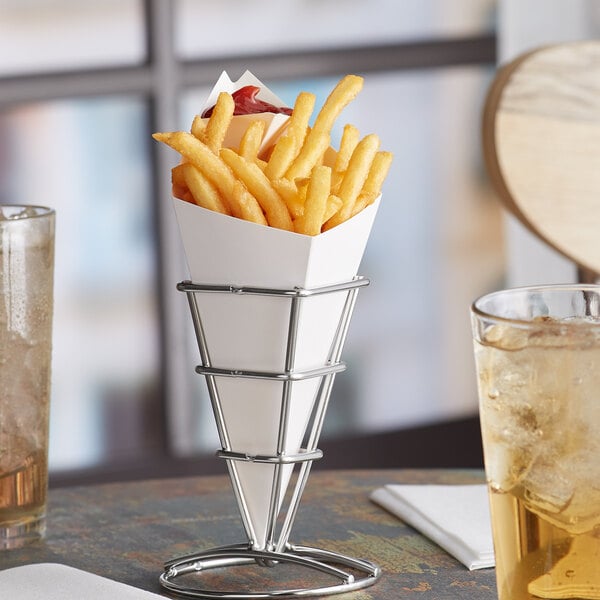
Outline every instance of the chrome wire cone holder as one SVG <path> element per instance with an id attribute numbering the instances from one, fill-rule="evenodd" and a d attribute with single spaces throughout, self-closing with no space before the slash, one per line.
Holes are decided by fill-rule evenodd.
<path id="1" fill-rule="evenodd" d="M 371 562 L 320 549 L 291 544 L 289 538 L 302 494 L 305 488 L 313 461 L 322 458 L 323 452 L 317 448 L 335 375 L 347 367 L 340 359 L 359 288 L 370 284 L 367 278 L 357 277 L 350 281 L 312 289 L 296 288 L 287 290 L 223 285 L 204 285 L 185 281 L 178 284 L 178 290 L 186 293 L 202 362 L 195 371 L 205 377 L 221 445 L 216 455 L 226 461 L 235 496 L 248 542 L 218 547 L 166 561 L 160 584 L 171 592 L 186 597 L 243 599 L 321 596 L 357 590 L 372 585 L 380 576 L 380 568 Z M 285 356 L 285 369 L 281 372 L 221 368 L 212 364 L 198 299 L 202 294 L 228 294 L 271 297 L 289 303 L 289 318 Z M 232 445 L 217 382 L 221 378 L 257 379 L 281 384 L 276 452 L 267 454 L 251 454 Z M 181 577 L 206 571 L 253 564 L 273 568 L 284 564 L 305 567 L 329 576 L 326 582 L 309 587 L 294 586 L 284 589 L 229 591 L 203 589 L 176 581 Z M 303 302 L 323 294 L 346 294 L 341 312 L 325 364 L 317 368 L 298 370 L 294 368 L 298 339 L 299 319 Z M 271 465 L 273 470 L 264 541 L 261 543 L 240 476 L 241 465 L 249 463 Z M 293 384 L 313 379 L 317 381 L 316 392 L 302 446 L 297 452 L 285 452 Z M 290 468 L 296 475 L 291 492 L 286 494 Z"/>

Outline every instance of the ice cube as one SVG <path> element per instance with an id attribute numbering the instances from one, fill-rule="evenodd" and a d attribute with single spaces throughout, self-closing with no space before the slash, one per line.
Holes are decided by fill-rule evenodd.
<path id="1" fill-rule="evenodd" d="M 565 510 L 571 501 L 575 491 L 575 485 L 571 478 L 563 470 L 555 457 L 544 454 L 535 461 L 521 482 L 524 489 L 524 499 L 528 506 L 533 512 L 545 514 L 558 514 Z"/>
<path id="2" fill-rule="evenodd" d="M 32 347 L 24 338 L 17 333 L 7 331 L 5 327 L 0 327 L 0 471 L 12 470 L 23 462 L 24 458 L 40 447 L 41 441 L 37 439 L 41 421 L 45 419 L 47 407 L 41 400 L 45 396 L 40 388 L 39 378 L 34 375 L 35 371 L 28 360 Z"/>
<path id="3" fill-rule="evenodd" d="M 575 406 L 581 404 L 572 397 L 573 406 L 567 406 L 565 411 L 557 419 L 552 430 L 548 429 L 545 433 L 539 463 L 534 465 L 522 483 L 526 488 L 524 498 L 530 509 L 555 525 L 573 534 L 590 531 L 600 523 L 600 454 L 600 441 L 596 433 L 596 420 L 590 418 L 591 413 L 583 412 L 584 416 L 579 416 Z"/>
<path id="4" fill-rule="evenodd" d="M 15 220 L 33 217 L 36 216 L 37 213 L 35 208 L 30 206 L 22 206 L 0 205 L 0 221 L 7 220 Z"/>
<path id="5" fill-rule="evenodd" d="M 504 350 L 518 350 L 524 348 L 528 345 L 528 339 L 529 333 L 525 330 L 520 330 L 513 326 L 499 324 L 493 325 L 486 330 L 484 336 L 484 343 Z"/>
<path id="6" fill-rule="evenodd" d="M 507 492 L 516 487 L 528 470 L 535 457 L 530 450 L 520 451 L 522 450 L 512 448 L 508 445 L 492 444 L 490 448 L 486 448 L 485 457 L 487 479 L 490 487 L 496 491 Z"/>
<path id="7" fill-rule="evenodd" d="M 32 444 L 32 440 L 15 433 L 0 433 L 0 475 L 12 472 L 18 469 L 25 464 L 27 458 L 36 448 L 36 444 Z"/>
<path id="8" fill-rule="evenodd" d="M 568 452 L 564 452 L 560 462 L 562 471 L 570 480 L 574 489 L 574 494 L 571 500 L 560 513 L 555 517 L 559 525 L 570 532 L 577 534 L 590 531 L 596 526 L 600 524 L 600 467 L 598 459 L 600 455 L 600 444 L 593 432 L 594 428 L 582 424 L 574 426 L 578 434 L 571 442 L 571 447 Z"/>
<path id="9" fill-rule="evenodd" d="M 482 406 L 481 418 L 482 430 L 484 435 L 486 470 L 491 487 L 507 492 L 516 486 L 525 475 L 540 452 L 538 420 L 532 408 L 523 396 L 507 393 L 506 387 L 498 386 L 498 397 L 494 398 L 488 394 L 488 399 Z"/>

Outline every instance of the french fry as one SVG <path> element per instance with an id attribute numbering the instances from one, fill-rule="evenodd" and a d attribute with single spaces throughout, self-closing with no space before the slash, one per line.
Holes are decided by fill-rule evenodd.
<path id="1" fill-rule="evenodd" d="M 296 232 L 308 235 L 316 235 L 320 233 L 327 204 L 331 183 L 331 168 L 326 166 L 318 166 L 313 169 L 307 188 L 306 199 L 304 213 L 299 223 L 295 228 Z"/>
<path id="2" fill-rule="evenodd" d="M 360 134 L 358 129 L 354 126 L 350 124 L 344 125 L 344 128 L 334 166 L 334 171 L 341 172 L 345 171 L 347 169 L 349 161 L 360 139 Z"/>
<path id="3" fill-rule="evenodd" d="M 389 171 L 393 158 L 393 153 L 385 151 L 381 151 L 376 153 L 374 158 L 366 180 L 360 193 L 376 197 L 380 194 L 383 183 Z"/>
<path id="4" fill-rule="evenodd" d="M 189 133 L 183 132 L 155 133 L 153 137 L 179 152 L 183 162 L 172 170 L 172 187 L 174 196 L 222 213 L 254 222 L 313 236 L 332 228 L 360 212 L 378 197 L 392 161 L 391 153 L 379 150 L 379 137 L 367 134 L 361 141 L 358 129 L 350 124 L 345 125 L 338 151 L 330 147 L 331 129 L 341 112 L 362 88 L 363 80 L 361 76 L 349 75 L 341 79 L 326 99 L 311 128 L 309 122 L 315 103 L 314 93 L 302 92 L 297 96 L 292 113 L 283 131 L 272 146 L 262 147 L 267 124 L 261 119 L 251 120 L 243 133 L 237 150 L 222 147 L 235 110 L 235 102 L 229 93 L 220 93 L 209 119 L 195 116 Z"/>
<path id="5" fill-rule="evenodd" d="M 189 190 L 186 190 L 181 199 L 191 204 L 195 204 L 195 200 L 194 200 L 193 196 Z"/>
<path id="6" fill-rule="evenodd" d="M 264 173 L 271 179 L 278 179 L 282 178 L 299 152 L 304 142 L 308 127 L 308 123 L 314 107 L 315 101 L 315 95 L 307 92 L 301 92 L 297 97 L 292 114 L 288 122 L 285 132 L 277 141 L 269 159 L 267 168 Z"/>
<path id="7" fill-rule="evenodd" d="M 359 213 L 375 201 L 378 195 L 373 194 L 369 193 L 361 193 L 358 197 L 353 207 L 352 212 L 350 216 L 352 217 Z"/>
<path id="8" fill-rule="evenodd" d="M 225 148 L 221 150 L 220 156 L 223 160 L 246 186 L 249 192 L 257 199 L 265 214 L 269 225 L 278 228 L 293 231 L 293 223 L 285 203 L 272 186 L 268 179 L 262 171 L 256 164 L 247 161 L 230 149 Z"/>
<path id="9" fill-rule="evenodd" d="M 331 186 L 333 193 L 337 193 L 352 154 L 359 140 L 360 136 L 359 130 L 351 124 L 347 124 L 344 128 L 338 152 L 337 152 L 333 168 L 332 179 L 332 184 Z"/>
<path id="10" fill-rule="evenodd" d="M 265 122 L 261 120 L 256 120 L 250 124 L 244 133 L 241 139 L 238 154 L 249 161 L 256 161 L 265 131 Z"/>
<path id="11" fill-rule="evenodd" d="M 282 178 L 294 159 L 297 151 L 295 139 L 291 136 L 283 135 L 276 143 L 264 170 L 265 175 L 271 180 L 277 180 Z"/>
<path id="12" fill-rule="evenodd" d="M 206 128 L 206 122 L 200 115 L 196 115 L 193 120 L 191 130 L 192 135 L 201 141 L 204 141 L 204 139 Z"/>
<path id="13" fill-rule="evenodd" d="M 186 192 L 189 192 L 185 179 L 183 171 L 184 167 L 184 164 L 180 164 L 172 169 L 171 174 L 172 190 L 173 196 L 178 197 L 176 198 L 184 199 Z"/>
<path id="14" fill-rule="evenodd" d="M 317 116 L 313 127 L 309 133 L 299 154 L 286 174 L 286 178 L 306 177 L 315 165 L 319 163 L 329 145 L 330 132 L 334 122 L 345 106 L 354 99 L 363 86 L 363 78 L 355 75 L 347 75 L 338 83 L 326 100 Z"/>
<path id="15" fill-rule="evenodd" d="M 352 124 L 346 124 L 344 127 L 342 137 L 341 137 L 339 149 L 336 155 L 334 165 L 333 167 L 334 173 L 343 174 L 347 168 L 350 159 L 360 139 L 360 134 L 358 129 Z"/>
<path id="16" fill-rule="evenodd" d="M 211 182 L 193 165 L 189 163 L 185 163 L 180 165 L 185 182 L 195 201 L 201 207 L 224 214 L 230 215 L 231 213 L 227 206 L 220 197 L 218 192 Z"/>
<path id="17" fill-rule="evenodd" d="M 203 140 L 214 154 L 218 154 L 220 150 L 228 128 L 231 122 L 235 108 L 235 103 L 232 96 L 226 92 L 221 92 L 219 95 L 212 113 L 207 123 Z"/>
<path id="18" fill-rule="evenodd" d="M 301 92 L 298 96 L 295 102 L 292 114 L 289 120 L 286 131 L 286 135 L 294 138 L 297 145 L 297 150 L 301 147 L 307 132 L 309 120 L 314 108 L 316 98 L 314 94 L 306 92 Z"/>
<path id="19" fill-rule="evenodd" d="M 273 180 L 272 179 L 271 184 L 284 201 L 293 220 L 299 217 L 304 213 L 304 201 L 295 183 L 285 178 Z"/>
<path id="20" fill-rule="evenodd" d="M 342 206 L 342 202 L 340 198 L 332 194 L 330 194 L 327 199 L 325 211 L 322 220 L 320 230 L 322 230 L 323 224 L 329 220 Z M 294 222 L 294 227 L 296 232 L 300 232 L 304 227 L 303 216 L 299 216 Z"/>
<path id="21" fill-rule="evenodd" d="M 382 185 L 386 177 L 392 162 L 393 156 L 391 152 L 379 151 L 375 156 L 367 178 L 352 210 L 352 216 L 356 215 L 369 205 L 373 203 L 380 194 Z"/>
<path id="22" fill-rule="evenodd" d="M 329 220 L 324 224 L 324 229 L 327 230 L 349 219 L 352 215 L 355 202 L 368 176 L 369 172 L 380 142 L 378 136 L 374 134 L 369 134 L 358 143 L 351 157 L 345 174 L 340 186 L 338 194 L 343 204 L 339 211 Z"/>
<path id="23" fill-rule="evenodd" d="M 347 75 L 339 82 L 329 95 L 317 116 L 312 130 L 330 132 L 335 121 L 341 112 L 356 96 L 361 91 L 363 84 L 363 78 L 356 75 Z"/>
<path id="24" fill-rule="evenodd" d="M 267 162 L 259 158 L 256 158 L 254 161 L 261 170 L 262 171 L 264 172 L 266 168 L 267 164 Z"/>
<path id="25" fill-rule="evenodd" d="M 380 141 L 378 136 L 374 134 L 370 134 L 361 140 L 357 145 L 351 157 L 343 180 L 340 186 L 340 191 L 339 196 L 344 204 L 343 208 L 348 205 L 353 203 L 365 182 L 368 176 L 373 161 L 379 147 Z"/>
<path id="26" fill-rule="evenodd" d="M 342 205 L 342 201 L 337 195 L 330 194 L 327 200 L 327 203 L 322 225 L 326 222 L 333 217 L 334 214 L 338 212 Z"/>
<path id="27" fill-rule="evenodd" d="M 241 181 L 236 181 L 233 191 L 233 196 L 235 201 L 240 207 L 241 214 L 242 218 L 248 221 L 263 225 L 268 225 L 267 221 L 259 204 L 255 197 L 250 194 Z"/>
<path id="28" fill-rule="evenodd" d="M 296 158 L 286 173 L 285 177 L 292 180 L 303 177 L 308 177 L 314 166 L 319 163 L 328 147 L 330 142 L 330 134 L 312 129 L 306 138 L 305 142 Z"/>
<path id="29" fill-rule="evenodd" d="M 239 209 L 232 201 L 235 178 L 231 170 L 223 160 L 212 152 L 206 145 L 190 133 L 179 131 L 178 132 L 158 133 L 153 134 L 153 138 L 166 144 L 181 154 L 185 159 L 197 168 L 213 183 L 226 203 L 233 216 L 239 216 Z"/>

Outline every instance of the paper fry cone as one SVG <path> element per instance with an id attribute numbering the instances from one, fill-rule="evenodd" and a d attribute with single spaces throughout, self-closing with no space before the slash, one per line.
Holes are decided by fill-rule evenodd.
<path id="1" fill-rule="evenodd" d="M 233 450 L 243 452 L 253 456 L 275 456 L 277 452 L 282 400 L 282 382 L 224 378 L 217 383 L 223 409 L 223 416 Z M 275 466 L 270 464 L 246 462 L 237 462 L 237 470 L 242 494 L 247 504 L 253 531 L 253 540 L 255 548 L 264 549 L 267 543 L 269 509 L 273 492 L 279 493 L 278 509 L 280 508 L 293 470 L 293 464 L 282 465 L 279 487 L 274 489 Z M 300 448 L 311 414 L 319 379 L 293 382 L 290 400 L 290 409 L 285 440 L 282 446 L 284 455 L 295 454 Z"/>
<path id="2" fill-rule="evenodd" d="M 349 281 L 356 275 L 379 204 L 375 203 L 348 221 L 318 236 L 305 236 L 236 219 L 175 199 L 174 204 L 192 281 L 196 283 L 281 289 L 312 288 Z M 290 317 L 290 300 L 286 298 L 228 294 L 200 294 L 196 296 L 212 367 L 278 373 L 284 372 Z M 282 398 L 282 383 L 278 381 L 223 377 L 217 377 L 216 382 L 231 450 L 252 455 L 276 456 L 277 451 Z M 322 367 L 326 364 L 346 299 L 345 293 L 332 293 L 303 299 L 299 313 L 296 351 L 292 372 Z M 274 471 L 274 465 L 239 462 L 237 466 L 240 483 L 254 532 L 254 546 L 263 548 L 267 540 L 267 526 Z M 284 453 L 293 455 L 299 451 L 313 407 L 320 379 L 314 378 L 292 383 Z M 284 496 L 292 471 L 292 464 L 282 467 L 280 497 Z"/>

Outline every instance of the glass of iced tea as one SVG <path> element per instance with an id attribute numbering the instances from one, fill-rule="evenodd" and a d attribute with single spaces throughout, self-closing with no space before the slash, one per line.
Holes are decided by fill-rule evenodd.
<path id="1" fill-rule="evenodd" d="M 0 549 L 16 548 L 44 536 L 48 470 L 48 428 L 53 302 L 54 237 L 55 212 L 46 207 L 0 205 Z"/>
<path id="2" fill-rule="evenodd" d="M 499 600 L 552 599 L 600 599 L 600 285 L 555 285 L 499 291 L 476 300 L 471 309 L 480 403 L 480 416 L 493 528 Z"/>

